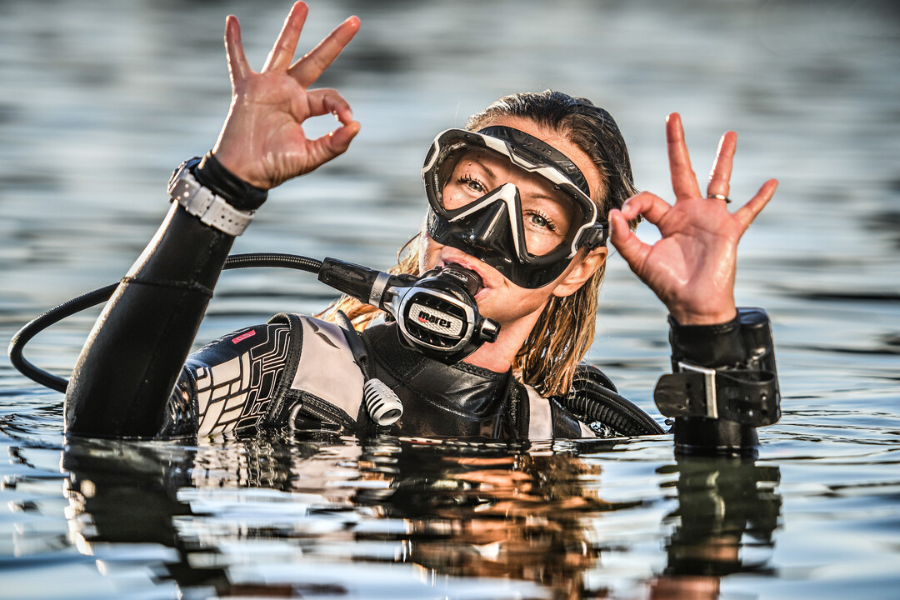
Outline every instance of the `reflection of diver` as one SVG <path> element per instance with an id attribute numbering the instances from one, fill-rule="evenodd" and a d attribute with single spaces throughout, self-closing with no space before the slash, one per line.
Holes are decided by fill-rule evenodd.
<path id="1" fill-rule="evenodd" d="M 679 478 L 675 485 L 678 492 L 679 507 L 666 518 L 678 523 L 666 546 L 668 559 L 664 572 L 653 584 L 651 598 L 690 598 L 717 597 L 721 577 L 740 572 L 759 572 L 764 569 L 773 545 L 772 535 L 778 524 L 781 500 L 775 489 L 780 479 L 779 467 L 760 465 L 745 459 L 711 459 L 699 457 L 682 457 L 675 466 L 664 468 L 660 472 L 679 472 Z"/>
<path id="2" fill-rule="evenodd" d="M 512 448 L 467 447 L 439 445 L 424 441 L 397 444 L 394 438 L 382 438 L 381 444 L 376 440 L 366 448 L 360 466 L 374 476 L 390 477 L 392 483 L 389 489 L 360 489 L 353 500 L 358 504 L 375 506 L 389 518 L 405 520 L 406 530 L 400 534 L 357 533 L 357 539 L 403 540 L 404 559 L 441 575 L 498 578 L 533 582 L 545 587 L 558 598 L 577 598 L 583 592 L 583 574 L 596 563 L 599 552 L 587 539 L 584 521 L 586 514 L 623 508 L 627 506 L 605 502 L 584 485 L 599 474 L 600 466 L 568 454 L 531 454 Z"/>
<path id="3" fill-rule="evenodd" d="M 62 456 L 62 467 L 70 474 L 65 494 L 71 506 L 67 514 L 75 543 L 82 553 L 94 554 L 94 544 L 155 544 L 176 550 L 177 560 L 169 561 L 154 571 L 160 580 L 174 580 L 182 590 L 198 586 L 220 590 L 230 587 L 224 569 L 213 566 L 199 568 L 189 563 L 190 553 L 198 551 L 216 551 L 180 531 L 177 524 L 179 519 L 193 515 L 190 503 L 179 498 L 179 491 L 188 488 L 248 488 L 287 489 L 290 485 L 292 463 L 317 453 L 318 447 L 293 440 L 289 443 L 257 439 L 247 442 L 232 440 L 226 445 L 207 447 L 189 447 L 167 444 L 112 440 L 80 440 L 70 439 Z M 218 542 L 228 541 L 229 536 L 219 534 Z"/>
<path id="4" fill-rule="evenodd" d="M 529 453 L 522 447 L 376 437 L 363 447 L 323 445 L 278 438 L 190 448 L 158 443 L 72 440 L 63 456 L 63 467 L 71 474 L 68 494 L 72 527 L 79 549 L 90 554 L 92 544 L 155 544 L 176 550 L 156 572 L 161 581 L 175 581 L 183 592 L 214 588 L 220 593 L 276 593 L 319 582 L 307 577 L 277 589 L 261 581 L 245 587 L 229 580 L 229 566 L 241 563 L 252 572 L 265 559 L 233 557 L 232 542 L 254 557 L 251 542 L 270 541 L 285 544 L 278 560 L 330 560 L 336 547 L 355 560 L 417 564 L 439 575 L 469 578 L 487 577 L 534 583 L 560 598 L 575 598 L 584 592 L 584 574 L 598 565 L 600 549 L 589 536 L 586 522 L 605 512 L 633 508 L 637 503 L 604 502 L 596 485 L 599 464 L 570 454 Z M 660 472 L 677 473 L 678 508 L 665 518 L 676 525 L 667 545 L 668 566 L 651 585 L 655 598 L 717 593 L 720 577 L 731 573 L 763 570 L 766 559 L 754 559 L 754 551 L 771 549 L 781 502 L 773 490 L 779 479 L 778 469 L 743 460 L 684 458 Z M 292 493 L 278 498 L 286 504 L 265 509 L 255 517 L 232 517 L 229 502 L 253 502 L 253 488 L 303 494 L 302 506 L 319 497 L 299 518 Z M 350 499 L 337 487 L 337 500 L 318 496 L 336 469 L 355 463 L 342 477 L 356 492 Z M 395 548 L 388 554 L 366 550 L 375 546 Z M 191 503 L 193 499 L 209 502 L 207 509 Z M 242 489 L 216 496 L 221 489 Z M 317 464 L 324 480 L 316 480 Z"/>
<path id="5" fill-rule="evenodd" d="M 176 489 L 189 483 L 192 455 L 181 450 L 156 444 L 143 444 L 118 441 L 72 439 L 67 445 L 62 458 L 62 467 L 70 473 L 66 495 L 71 505 L 68 515 L 76 544 L 82 553 L 94 555 L 93 544 L 156 544 L 178 550 L 179 563 L 165 565 L 172 577 L 180 582 L 190 575 L 174 523 L 174 517 L 190 514 L 190 507 L 176 500 Z"/>

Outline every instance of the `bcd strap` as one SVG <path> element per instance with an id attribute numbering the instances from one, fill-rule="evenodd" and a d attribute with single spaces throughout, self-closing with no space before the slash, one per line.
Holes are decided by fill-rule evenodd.
<path id="1" fill-rule="evenodd" d="M 721 370 L 704 369 L 681 363 L 682 371 L 662 376 L 658 382 L 654 392 L 654 399 L 661 413 L 668 417 L 701 417 L 725 420 L 756 427 L 773 424 L 779 420 L 780 414 L 776 375 L 769 371 Z"/>

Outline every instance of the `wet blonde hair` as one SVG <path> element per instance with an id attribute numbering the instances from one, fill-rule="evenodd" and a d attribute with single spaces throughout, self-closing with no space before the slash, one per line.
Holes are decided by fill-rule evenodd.
<path id="1" fill-rule="evenodd" d="M 572 97 L 560 92 L 548 90 L 540 93 L 523 93 L 505 97 L 468 119 L 465 129 L 480 130 L 499 117 L 520 117 L 562 134 L 590 157 L 600 174 L 601 190 L 593 190 L 592 198 L 599 207 L 604 219 L 611 208 L 620 208 L 625 200 L 636 193 L 627 149 L 616 123 L 608 112 L 585 99 Z M 569 394 L 576 368 L 589 348 L 594 338 L 599 289 L 605 272 L 605 262 L 578 291 L 567 297 L 551 297 L 515 359 L 512 370 L 518 380 L 533 387 L 543 396 Z M 357 329 L 364 330 L 382 311 L 345 296 L 321 314 L 321 318 L 332 319 L 338 310 L 345 312 Z M 398 254 L 398 262 L 389 272 L 396 274 L 404 273 L 420 276 L 419 259 L 424 232 L 420 232 L 402 247 Z"/>

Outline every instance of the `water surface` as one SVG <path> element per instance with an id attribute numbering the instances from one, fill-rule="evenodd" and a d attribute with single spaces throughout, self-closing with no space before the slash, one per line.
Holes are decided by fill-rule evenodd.
<path id="1" fill-rule="evenodd" d="M 703 598 L 895 598 L 900 580 L 900 356 L 900 167 L 900 45 L 897 9 L 888 1 L 674 0 L 666 3 L 600 1 L 314 2 L 300 53 L 348 14 L 360 14 L 364 29 L 320 83 L 339 88 L 364 128 L 345 157 L 275 192 L 235 252 L 274 251 L 343 258 L 380 268 L 390 267 L 396 248 L 420 225 L 425 206 L 418 171 L 432 136 L 508 92 L 554 88 L 589 97 L 615 114 L 629 144 L 638 186 L 669 198 L 663 124 L 667 112 L 682 112 L 696 172 L 706 174 L 721 132 L 734 128 L 740 136 L 731 196 L 746 200 L 767 177 L 779 177 L 781 189 L 741 243 L 738 304 L 766 307 L 774 323 L 785 417 L 762 432 L 761 457 L 756 462 L 675 460 L 669 436 L 604 443 L 475 447 L 410 440 L 301 439 L 277 435 L 249 440 L 215 438 L 190 444 L 85 441 L 63 445 L 61 394 L 42 390 L 0 360 L 0 443 L 9 459 L 0 465 L 0 598 L 202 598 L 218 596 L 332 598 Z M 121 277 L 166 212 L 165 181 L 176 164 L 211 147 L 228 104 L 227 74 L 221 42 L 225 14 L 238 14 L 251 63 L 260 66 L 288 8 L 280 2 L 125 3 L 108 0 L 0 4 L 0 337 L 4 338 L 45 308 Z M 664 308 L 614 255 L 601 301 L 597 338 L 588 357 L 652 414 L 652 387 L 669 362 Z M 200 342 L 282 311 L 316 312 L 332 297 L 308 275 L 258 271 L 225 274 L 199 336 Z M 68 320 L 31 342 L 29 358 L 61 375 L 69 371 L 97 312 Z M 312 129 L 328 131 L 327 118 Z"/>

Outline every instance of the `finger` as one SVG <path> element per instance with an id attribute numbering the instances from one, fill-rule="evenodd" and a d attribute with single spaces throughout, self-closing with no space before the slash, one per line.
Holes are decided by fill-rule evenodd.
<path id="1" fill-rule="evenodd" d="M 311 91 L 307 93 L 308 108 L 310 116 L 318 116 L 328 114 L 334 114 L 342 125 L 328 134 L 310 142 L 309 150 L 314 162 L 318 166 L 345 152 L 348 148 L 350 143 L 360 130 L 360 124 L 352 120 L 352 112 L 348 103 L 335 89 L 324 88 Z"/>
<path id="2" fill-rule="evenodd" d="M 644 261 L 651 250 L 651 246 L 641 241 L 634 232 L 630 230 L 627 217 L 619 209 L 614 209 L 608 214 L 611 227 L 610 241 L 633 270 L 637 271 L 639 267 Z"/>
<path id="3" fill-rule="evenodd" d="M 695 198 L 701 196 L 695 173 L 692 168 L 688 151 L 685 141 L 681 118 L 678 113 L 673 113 L 668 116 L 666 129 L 668 154 L 673 189 L 677 200 L 684 198 Z"/>
<path id="4" fill-rule="evenodd" d="M 225 41 L 226 53 L 231 81 L 233 86 L 245 79 L 251 71 L 249 64 L 246 58 L 242 44 L 240 26 L 237 18 L 231 14 L 226 18 Z"/>
<path id="5" fill-rule="evenodd" d="M 721 138 L 714 163 L 710 175 L 709 184 L 707 190 L 707 197 L 717 195 L 728 196 L 730 189 L 730 178 L 732 173 L 733 159 L 736 150 L 737 134 L 732 131 L 728 131 Z"/>
<path id="6" fill-rule="evenodd" d="M 359 122 L 352 121 L 348 124 L 338 128 L 324 136 L 309 142 L 309 152 L 316 167 L 321 165 L 346 152 L 352 140 L 359 132 L 361 126 Z"/>
<path id="7" fill-rule="evenodd" d="M 313 90 L 307 93 L 308 108 L 310 116 L 319 116 L 329 114 L 334 114 L 338 120 L 344 125 L 348 125 L 353 122 L 352 111 L 349 104 L 336 90 L 329 88 L 324 88 Z"/>
<path id="8" fill-rule="evenodd" d="M 266 72 L 274 70 L 287 70 L 292 61 L 301 32 L 308 14 L 308 6 L 302 2 L 297 2 L 293 6 L 273 47 L 261 72 Z"/>
<path id="9" fill-rule="evenodd" d="M 661 198 L 649 192 L 641 192 L 626 201 L 622 207 L 621 212 L 626 219 L 631 220 L 635 218 L 640 214 L 649 222 L 656 226 L 671 209 L 671 206 Z"/>
<path id="10" fill-rule="evenodd" d="M 353 15 L 337 27 L 308 54 L 291 66 L 288 73 L 306 89 L 316 81 L 342 51 L 357 33 L 360 27 L 360 20 Z"/>
<path id="11" fill-rule="evenodd" d="M 778 182 L 775 178 L 764 183 L 756 195 L 738 210 L 733 214 L 742 224 L 745 230 L 763 209 L 771 199 L 778 186 Z"/>

